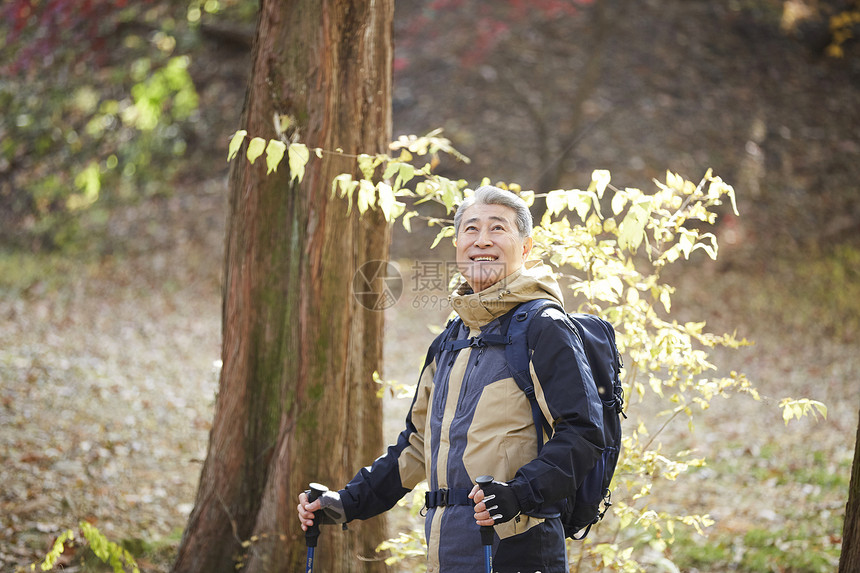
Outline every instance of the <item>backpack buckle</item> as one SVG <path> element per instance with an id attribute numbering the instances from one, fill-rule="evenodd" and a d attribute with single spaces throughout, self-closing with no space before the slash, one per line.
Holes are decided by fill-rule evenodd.
<path id="1" fill-rule="evenodd" d="M 481 338 L 479 337 L 471 337 L 469 347 L 476 348 L 483 348 L 487 346 L 486 342 Z"/>
<path id="2" fill-rule="evenodd" d="M 449 490 L 446 488 L 440 488 L 440 489 L 425 492 L 425 500 L 424 509 L 439 507 L 444 507 L 448 505 L 449 497 Z"/>

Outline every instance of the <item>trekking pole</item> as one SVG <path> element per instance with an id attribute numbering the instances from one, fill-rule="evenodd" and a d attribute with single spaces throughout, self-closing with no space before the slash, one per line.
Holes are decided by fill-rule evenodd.
<path id="1" fill-rule="evenodd" d="M 485 569 L 486 573 L 492 573 L 493 569 L 492 562 L 492 549 L 494 534 L 494 530 L 493 526 L 480 526 L 481 539 L 484 547 L 485 559 Z M 493 481 L 493 477 L 485 475 L 477 478 L 476 482 L 486 494 L 485 487 Z"/>
<path id="2" fill-rule="evenodd" d="M 306 573 L 313 573 L 314 554 L 320 532 L 319 525 L 316 513 L 314 511 L 314 524 L 308 527 L 305 533 L 307 549 Z M 310 483 L 307 493 L 308 503 L 312 503 L 329 490 L 326 486 L 316 483 Z"/>

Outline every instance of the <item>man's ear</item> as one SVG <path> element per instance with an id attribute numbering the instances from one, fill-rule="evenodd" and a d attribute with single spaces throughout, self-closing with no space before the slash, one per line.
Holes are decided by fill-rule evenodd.
<path id="1" fill-rule="evenodd" d="M 523 259 L 525 260 L 528 256 L 533 246 L 533 238 L 530 236 L 525 238 L 523 248 Z"/>

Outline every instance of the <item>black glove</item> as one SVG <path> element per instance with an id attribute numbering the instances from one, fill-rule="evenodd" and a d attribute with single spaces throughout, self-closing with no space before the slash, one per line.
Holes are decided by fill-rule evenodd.
<path id="1" fill-rule="evenodd" d="M 482 486 L 482 490 L 485 496 L 483 500 L 491 517 L 497 524 L 509 521 L 520 515 L 521 511 L 517 500 L 512 488 L 506 483 L 494 480 Z"/>
<path id="2" fill-rule="evenodd" d="M 318 525 L 323 524 L 327 525 L 336 524 L 342 524 L 346 522 L 345 513 L 342 501 L 338 492 L 332 491 L 327 491 L 318 498 L 322 508 L 315 513 Z M 309 489 L 306 494 L 310 493 Z"/>

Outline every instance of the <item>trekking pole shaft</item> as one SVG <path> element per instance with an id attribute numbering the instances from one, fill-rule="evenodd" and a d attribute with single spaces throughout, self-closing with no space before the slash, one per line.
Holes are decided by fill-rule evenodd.
<path id="1" fill-rule="evenodd" d="M 313 573 L 313 567 L 314 563 L 315 551 L 320 533 L 319 525 L 317 519 L 316 512 L 314 523 L 308 527 L 305 534 L 307 549 L 306 573 Z M 310 483 L 310 488 L 307 494 L 308 502 L 311 503 L 317 499 L 328 490 L 326 487 L 315 483 Z"/>
<path id="2" fill-rule="evenodd" d="M 486 573 L 492 573 L 493 568 L 492 563 L 492 548 L 494 536 L 494 530 L 493 526 L 480 526 L 481 540 L 484 547 Z M 482 490 L 485 490 L 485 486 L 493 481 L 493 476 L 481 476 L 476 479 L 476 483 L 480 486 Z M 486 497 L 486 491 L 484 493 Z"/>

